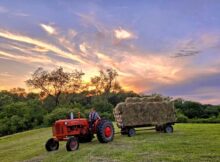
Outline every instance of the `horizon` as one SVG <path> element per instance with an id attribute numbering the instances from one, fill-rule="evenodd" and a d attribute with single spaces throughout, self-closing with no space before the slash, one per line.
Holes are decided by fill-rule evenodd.
<path id="1" fill-rule="evenodd" d="M 220 53 L 220 3 L 216 0 L 210 1 L 206 0 L 196 1 L 176 1 L 172 0 L 164 2 L 160 0 L 147 2 L 143 0 L 136 2 L 130 0 L 121 2 L 115 1 L 104 1 L 98 0 L 92 1 L 66 1 L 58 0 L 51 2 L 42 0 L 36 1 L 29 1 L 17 0 L 13 1 L 1 0 L 0 5 L 0 90 L 6 89 L 7 90 L 18 87 L 26 88 L 24 81 L 31 77 L 31 73 L 35 71 L 39 66 L 49 71 L 60 66 L 66 71 L 81 70 L 86 73 L 84 79 L 88 81 L 90 77 L 97 75 L 100 69 L 113 68 L 120 74 L 118 80 L 124 89 L 146 94 L 157 93 L 167 96 L 200 102 L 204 104 L 220 104 Z"/>

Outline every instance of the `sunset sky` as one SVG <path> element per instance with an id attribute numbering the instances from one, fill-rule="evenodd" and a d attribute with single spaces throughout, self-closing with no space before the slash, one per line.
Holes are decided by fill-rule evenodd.
<path id="1" fill-rule="evenodd" d="M 117 0 L 80 0 L 82 1 L 74 0 L 70 1 L 64 0 L 44 1 L 46 0 L 0 0 L 0 89 L 10 89 L 14 87 L 26 87 L 24 81 L 30 77 L 31 73 L 39 67 L 49 70 L 62 66 L 65 71 L 81 70 L 86 73 L 85 80 L 89 80 L 90 77 L 96 75 L 100 69 L 111 67 L 118 71 L 119 75 L 118 79 L 125 89 L 148 94 L 151 93 L 156 93 L 198 101 L 203 103 L 220 104 L 220 0 L 186 0 L 182 1 L 172 0 L 151 0 L 153 1 L 140 0 L 136 1 L 132 0 L 121 1 Z"/>

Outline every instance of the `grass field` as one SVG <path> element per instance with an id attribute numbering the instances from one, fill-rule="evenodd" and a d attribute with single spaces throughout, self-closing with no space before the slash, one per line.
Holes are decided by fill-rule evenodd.
<path id="1" fill-rule="evenodd" d="M 63 162 L 71 162 L 75 161 L 84 162 L 100 162 L 137 161 L 135 162 L 144 161 L 206 161 L 215 162 L 220 161 L 220 124 L 176 124 L 174 127 L 174 133 L 172 134 L 157 133 L 153 130 L 149 131 L 138 131 L 136 136 L 131 138 L 117 134 L 113 142 L 106 144 L 100 144 L 95 138 L 91 143 L 81 144 L 79 150 L 74 152 L 67 152 L 65 148 L 65 143 L 62 142 L 58 151 L 50 152 L 45 151 L 44 144 L 47 139 L 51 137 L 51 128 L 38 129 L 3 137 L 0 138 L 0 161 L 4 162 L 19 161 L 24 161 L 37 162 L 39 161 L 54 162 L 58 161 Z M 116 131 L 120 131 L 117 128 Z"/>

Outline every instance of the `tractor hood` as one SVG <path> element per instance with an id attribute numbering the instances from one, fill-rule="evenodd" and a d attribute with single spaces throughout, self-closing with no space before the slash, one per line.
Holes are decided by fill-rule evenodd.
<path id="1" fill-rule="evenodd" d="M 63 125 L 69 126 L 76 125 L 86 125 L 88 122 L 89 121 L 85 118 L 78 118 L 74 119 L 67 119 L 57 120 L 55 123 L 55 125 L 63 123 L 61 124 Z"/>

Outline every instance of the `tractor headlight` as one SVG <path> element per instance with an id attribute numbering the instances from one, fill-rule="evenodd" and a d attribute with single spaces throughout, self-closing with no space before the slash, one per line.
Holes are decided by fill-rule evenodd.
<path id="1" fill-rule="evenodd" d="M 63 123 L 66 125 L 69 123 L 67 122 Z"/>

